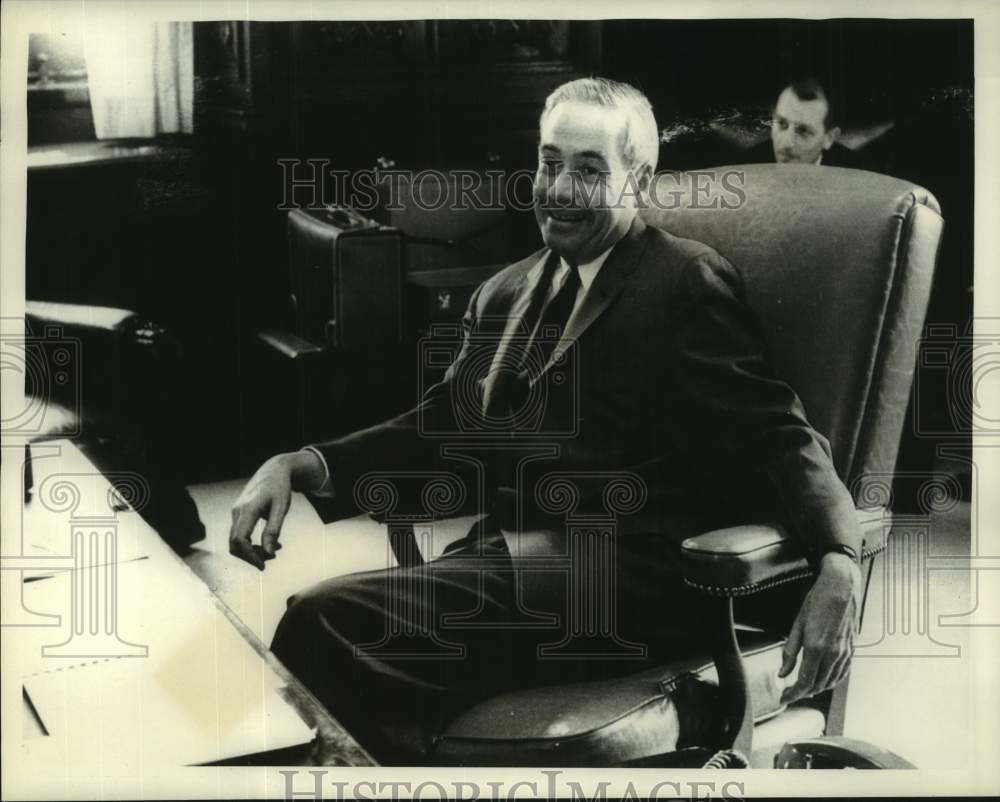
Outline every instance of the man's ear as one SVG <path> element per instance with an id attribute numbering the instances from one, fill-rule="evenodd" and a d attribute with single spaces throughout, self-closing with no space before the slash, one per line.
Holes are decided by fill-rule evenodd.
<path id="1" fill-rule="evenodd" d="M 828 150 L 840 137 L 842 132 L 840 126 L 835 126 L 826 132 L 824 144 L 824 150 Z"/>
<path id="2" fill-rule="evenodd" d="M 648 198 L 653 172 L 652 166 L 645 162 L 638 170 L 634 171 L 636 186 L 638 193 L 637 199 L 641 205 Z"/>

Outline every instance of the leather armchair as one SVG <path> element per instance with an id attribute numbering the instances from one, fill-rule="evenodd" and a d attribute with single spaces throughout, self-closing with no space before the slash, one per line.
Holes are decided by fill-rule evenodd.
<path id="1" fill-rule="evenodd" d="M 689 174 L 660 174 L 654 188 L 654 202 L 644 213 L 647 222 L 713 246 L 743 271 L 749 304 L 760 317 L 774 367 L 800 394 L 813 425 L 830 440 L 838 473 L 853 493 L 865 535 L 865 559 L 870 579 L 872 559 L 884 547 L 893 519 L 879 492 L 894 469 L 913 372 L 915 348 L 923 323 L 943 226 L 938 204 L 929 192 L 911 183 L 863 171 L 807 166 L 750 165 L 718 169 L 715 182 Z M 682 542 L 680 561 L 685 582 L 704 593 L 705 647 L 662 666 L 621 678 L 517 691 L 487 700 L 458 717 L 439 738 L 435 758 L 440 765 L 569 765 L 700 766 L 718 750 L 736 750 L 753 765 L 899 767 L 906 762 L 871 746 L 841 738 L 848 682 L 816 699 L 784 709 L 777 674 L 788 621 L 758 628 L 737 624 L 733 600 L 786 591 L 793 614 L 810 585 L 811 569 L 794 540 L 780 526 L 748 525 L 699 534 Z M 736 753 L 720 751 L 714 765 L 743 765 Z"/>

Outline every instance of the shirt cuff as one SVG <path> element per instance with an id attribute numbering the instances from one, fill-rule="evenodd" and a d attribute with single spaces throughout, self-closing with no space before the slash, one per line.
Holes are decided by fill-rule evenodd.
<path id="1" fill-rule="evenodd" d="M 332 485 L 331 476 L 328 464 L 323 454 L 315 446 L 304 446 L 301 450 L 310 452 L 316 455 L 319 459 L 323 467 L 324 473 L 324 480 L 320 487 L 310 492 L 314 495 L 324 497 L 333 498 L 336 494 Z"/>

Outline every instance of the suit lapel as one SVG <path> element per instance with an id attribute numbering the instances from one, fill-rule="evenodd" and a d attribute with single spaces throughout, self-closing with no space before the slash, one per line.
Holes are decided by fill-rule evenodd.
<path id="1" fill-rule="evenodd" d="M 627 234 L 616 244 L 598 273 L 578 310 L 571 318 L 560 340 L 542 371 L 543 375 L 554 363 L 600 316 L 623 290 L 631 273 L 636 269 L 646 246 L 643 234 L 647 225 L 637 215 Z"/>

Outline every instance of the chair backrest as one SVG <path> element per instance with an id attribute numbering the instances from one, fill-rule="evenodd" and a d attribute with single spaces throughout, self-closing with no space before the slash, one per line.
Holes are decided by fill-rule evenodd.
<path id="1" fill-rule="evenodd" d="M 427 170 L 411 176 L 394 173 L 380 181 L 376 187 L 380 204 L 371 214 L 376 219 L 403 232 L 407 272 L 506 263 L 516 258 L 511 249 L 511 219 L 503 202 L 503 186 L 499 174 Z"/>
<path id="2" fill-rule="evenodd" d="M 874 173 L 828 166 L 759 164 L 656 176 L 646 221 L 679 236 L 700 240 L 716 249 L 736 266 L 745 280 L 748 303 L 760 319 L 772 362 L 779 374 L 797 391 L 815 428 L 829 438 L 839 476 L 851 487 L 861 476 L 886 475 L 894 470 L 912 379 L 916 348 L 922 330 L 943 224 L 939 206 L 929 191 L 910 183 Z"/>

